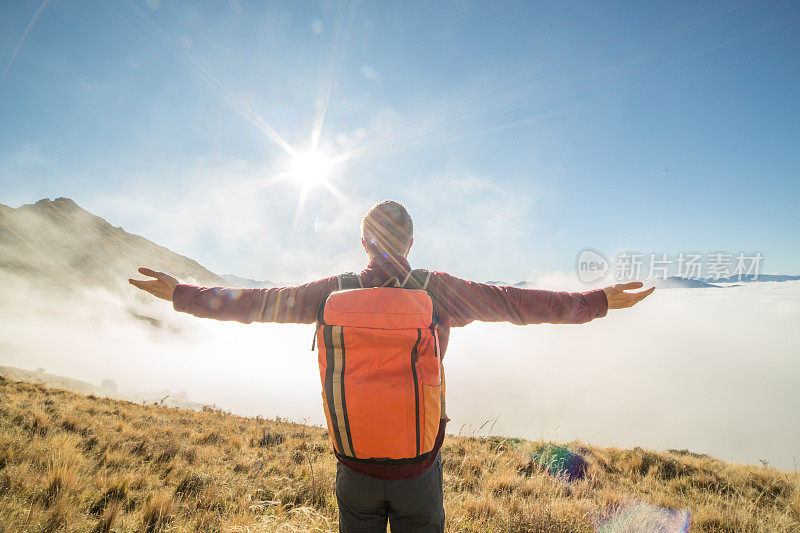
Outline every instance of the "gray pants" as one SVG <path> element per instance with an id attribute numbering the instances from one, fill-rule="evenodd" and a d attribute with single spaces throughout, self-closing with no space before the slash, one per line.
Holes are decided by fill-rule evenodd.
<path id="1" fill-rule="evenodd" d="M 437 456 L 436 460 L 428 471 L 414 478 L 402 480 L 382 480 L 358 473 L 337 462 L 336 491 L 339 514 L 339 533 L 361 532 L 368 533 L 385 533 L 388 519 L 392 533 L 416 532 L 425 533 L 440 533 L 444 531 L 445 514 L 443 504 L 443 489 L 441 457 Z"/>

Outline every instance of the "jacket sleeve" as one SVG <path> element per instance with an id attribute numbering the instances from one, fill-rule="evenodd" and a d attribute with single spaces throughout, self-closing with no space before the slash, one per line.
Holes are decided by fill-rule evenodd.
<path id="1" fill-rule="evenodd" d="M 325 298 L 339 286 L 336 276 L 297 286 L 262 289 L 246 289 L 215 287 L 200 287 L 191 285 L 179 284 L 173 293 L 173 306 L 176 311 L 185 312 L 198 317 L 249 323 L 253 322 L 312 323 L 316 321 L 317 309 Z"/>
<path id="2" fill-rule="evenodd" d="M 436 272 L 435 281 L 430 287 L 443 311 L 451 316 L 451 326 L 463 326 L 475 320 L 490 322 L 505 321 L 520 325 L 541 323 L 570 324 L 584 323 L 606 315 L 608 307 L 607 299 L 603 290 L 599 289 L 583 292 L 565 292 L 491 285 L 463 280 L 442 272 Z"/>

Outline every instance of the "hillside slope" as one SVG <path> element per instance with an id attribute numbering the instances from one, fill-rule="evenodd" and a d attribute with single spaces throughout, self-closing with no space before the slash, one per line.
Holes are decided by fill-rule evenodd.
<path id="1" fill-rule="evenodd" d="M 245 418 L 217 411 L 198 412 L 97 398 L 0 377 L 0 531 L 335 531 L 337 513 L 334 491 L 335 465 L 325 429 L 282 421 Z M 670 508 L 691 511 L 691 531 L 797 531 L 800 526 L 800 476 L 764 467 L 737 466 L 686 452 L 657 453 L 641 450 L 602 449 L 574 443 L 569 446 L 589 463 L 584 479 L 569 482 L 553 476 L 532 462 L 530 456 L 545 445 L 517 439 L 448 436 L 442 449 L 448 531 L 661 531 L 677 531 Z"/>
<path id="2" fill-rule="evenodd" d="M 107 379 L 98 385 L 85 381 L 46 372 L 41 368 L 34 371 L 25 370 L 15 367 L 0 365 L 0 376 L 13 380 L 39 384 L 49 387 L 87 395 L 94 395 L 128 401 L 148 403 L 193 410 L 201 410 L 205 406 L 200 403 L 191 401 L 185 391 L 174 393 L 168 390 L 152 391 L 147 393 L 132 391 L 122 391 L 118 390 L 116 383 Z"/>
<path id="3" fill-rule="evenodd" d="M 229 285 L 226 281 L 194 261 L 137 235 L 131 234 L 82 208 L 69 198 L 58 198 L 54 200 L 45 199 L 16 209 L 0 204 L 0 270 L 40 284 L 51 286 L 89 285 L 114 291 L 127 290 L 127 278 L 137 275 L 136 268 L 145 265 L 155 269 L 169 272 L 180 279 L 207 285 Z"/>

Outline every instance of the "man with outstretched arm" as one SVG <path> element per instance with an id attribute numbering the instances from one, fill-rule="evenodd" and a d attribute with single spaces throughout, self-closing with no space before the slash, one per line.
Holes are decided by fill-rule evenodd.
<path id="1" fill-rule="evenodd" d="M 436 345 L 433 355 L 440 365 L 447 348 L 451 328 L 464 326 L 473 321 L 508 322 L 520 325 L 543 323 L 578 324 L 606 316 L 607 310 L 631 307 L 653 292 L 654 288 L 636 292 L 626 292 L 643 287 L 641 282 L 624 283 L 585 292 L 564 292 L 490 285 L 463 280 L 443 272 L 413 270 L 406 259 L 413 242 L 413 223 L 406 209 L 399 203 L 387 200 L 374 205 L 362 220 L 362 244 L 369 257 L 369 264 L 360 274 L 334 276 L 298 286 L 263 289 L 207 288 L 183 284 L 167 274 L 142 267 L 138 271 L 153 280 L 129 280 L 131 284 L 160 298 L 173 302 L 174 309 L 200 317 L 243 322 L 319 323 L 322 306 L 333 293 L 349 288 L 401 287 L 423 289 L 433 303 L 435 318 L 431 325 Z M 440 450 L 445 433 L 444 376 L 442 366 L 441 383 L 442 391 L 438 427 L 430 451 L 405 460 L 363 460 L 349 456 L 334 442 L 334 451 L 338 460 L 336 486 L 340 531 L 385 531 L 388 519 L 393 531 L 440 532 L 444 530 L 443 488 Z M 326 409 L 334 409 L 332 397 L 325 405 Z M 325 411 L 332 436 L 331 418 Z M 343 286 L 343 279 L 349 280 L 350 286 Z"/>

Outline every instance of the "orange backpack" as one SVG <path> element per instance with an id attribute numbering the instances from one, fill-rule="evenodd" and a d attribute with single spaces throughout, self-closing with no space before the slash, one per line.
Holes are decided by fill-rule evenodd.
<path id="1" fill-rule="evenodd" d="M 444 417 L 444 376 L 439 349 L 438 328 L 433 300 L 426 291 L 431 272 L 415 270 L 401 283 L 397 278 L 389 278 L 394 285 L 366 289 L 356 274 L 339 275 L 339 290 L 330 294 L 319 308 L 316 335 L 323 404 L 328 429 L 337 455 L 350 460 L 388 464 L 406 464 L 425 460 L 432 450 L 439 430 L 440 418 Z"/>

